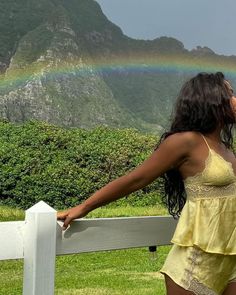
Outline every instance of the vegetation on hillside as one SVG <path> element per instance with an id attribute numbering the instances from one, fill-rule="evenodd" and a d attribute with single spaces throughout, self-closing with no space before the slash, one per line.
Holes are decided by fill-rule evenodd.
<path id="1" fill-rule="evenodd" d="M 0 4 L 0 73 L 5 74 L 0 77 L 0 117 L 5 118 L 12 122 L 22 122 L 32 119 L 46 121 L 60 126 L 90 128 L 100 125 L 122 128 L 136 128 L 145 132 L 151 132 L 156 134 L 166 126 L 172 109 L 173 103 L 182 84 L 188 77 L 201 70 L 218 70 L 231 69 L 236 60 L 236 57 L 229 57 L 219 56 L 209 49 L 199 47 L 193 51 L 186 50 L 181 42 L 171 37 L 162 37 L 151 40 L 136 40 L 124 35 L 120 28 L 108 20 L 95 0 L 27 0 L 22 1 L 10 0 L 3 0 Z"/>

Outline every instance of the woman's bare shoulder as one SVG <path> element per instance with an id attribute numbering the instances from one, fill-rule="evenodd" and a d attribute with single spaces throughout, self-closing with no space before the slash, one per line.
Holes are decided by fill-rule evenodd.
<path id="1" fill-rule="evenodd" d="M 200 132 L 192 131 L 186 131 L 182 132 L 178 132 L 171 135 L 165 139 L 174 144 L 181 145 L 185 145 L 189 147 L 189 148 L 193 148 L 199 145 L 200 142 L 201 144 L 201 136 Z"/>

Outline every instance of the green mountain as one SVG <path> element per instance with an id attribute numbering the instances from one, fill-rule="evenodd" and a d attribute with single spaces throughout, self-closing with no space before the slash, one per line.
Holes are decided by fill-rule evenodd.
<path id="1" fill-rule="evenodd" d="M 168 120 L 174 100 L 183 81 L 197 69 L 214 66 L 224 70 L 236 64 L 236 57 L 217 56 L 211 49 L 199 47 L 191 52 L 185 49 L 183 44 L 176 39 L 164 37 L 149 41 L 131 39 L 123 34 L 120 28 L 109 21 L 95 0 L 1 0 L 0 5 L 0 71 L 1 75 L 0 90 L 0 116 L 14 122 L 21 122 L 31 119 L 44 120 L 61 126 L 89 128 L 100 124 L 115 127 L 133 127 L 145 131 L 156 132 L 168 124 Z M 177 64 L 180 62 L 193 65 L 193 70 L 189 72 Z"/>

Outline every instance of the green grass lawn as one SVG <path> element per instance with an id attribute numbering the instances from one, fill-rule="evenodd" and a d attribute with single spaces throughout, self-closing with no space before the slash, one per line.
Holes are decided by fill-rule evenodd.
<path id="1" fill-rule="evenodd" d="M 66 295 L 149 295 L 165 295 L 164 281 L 162 275 L 158 272 L 164 261 L 169 251 L 171 246 L 162 246 L 157 249 L 156 258 L 151 256 L 147 248 L 143 248 L 122 250 L 97 252 L 83 254 L 62 256 L 57 256 L 56 261 L 55 294 Z M 23 260 L 10 260 L 8 261 L 0 261 L 0 295 L 18 295 L 22 294 L 23 275 Z M 106 207 L 97 209 L 90 213 L 87 217 L 103 217 L 132 216 L 163 215 L 167 213 L 162 207 L 157 206 L 153 207 L 133 207 L 129 206 L 125 207 L 113 208 Z M 25 219 L 23 211 L 0 206 L 0 221 L 21 220 Z"/>

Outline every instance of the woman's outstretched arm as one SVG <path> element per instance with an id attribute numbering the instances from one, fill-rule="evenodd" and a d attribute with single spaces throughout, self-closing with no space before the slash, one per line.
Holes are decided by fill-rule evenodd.
<path id="1" fill-rule="evenodd" d="M 96 192 L 90 197 L 78 206 L 72 208 L 62 212 L 59 212 L 57 216 L 58 220 L 64 220 L 63 229 L 66 229 L 73 219 L 84 217 L 86 215 L 91 211 L 101 206 L 109 203 L 125 196 L 146 186 L 168 170 L 174 167 L 178 167 L 188 156 L 191 145 L 191 136 L 188 135 L 188 131 L 183 133 L 177 133 L 170 136 L 162 142 L 158 149 L 153 152 L 151 156 L 135 169 L 129 173 L 111 182 Z"/>

